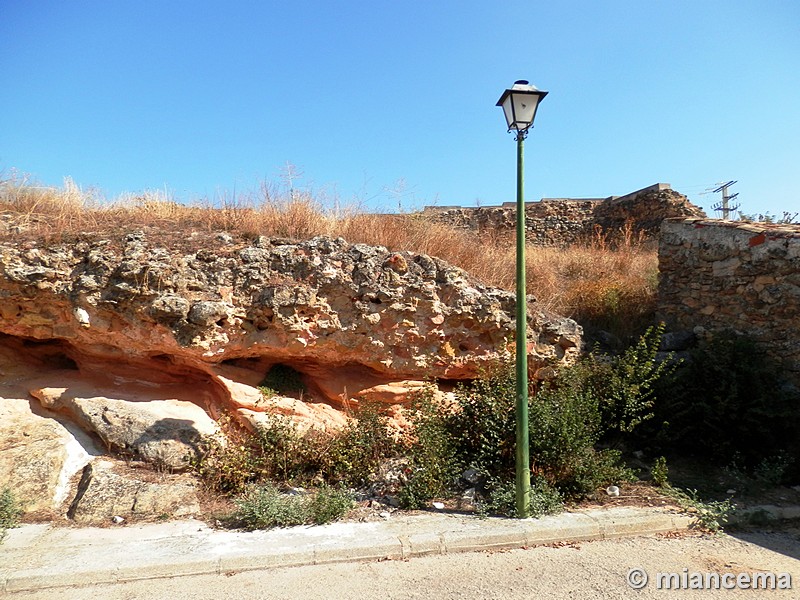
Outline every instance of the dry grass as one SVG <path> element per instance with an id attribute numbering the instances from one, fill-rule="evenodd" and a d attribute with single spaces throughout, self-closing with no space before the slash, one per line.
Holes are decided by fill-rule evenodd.
<path id="1" fill-rule="evenodd" d="M 120 232 L 143 227 L 152 236 L 185 243 L 190 231 L 214 233 L 224 231 L 248 240 L 261 235 L 305 240 L 316 235 L 341 236 L 349 241 L 381 245 L 393 250 L 409 250 L 439 257 L 462 268 L 486 284 L 513 290 L 515 257 L 513 239 L 479 239 L 474 233 L 431 222 L 418 214 L 376 215 L 353 208 L 326 208 L 308 192 L 279 193 L 265 185 L 257 194 L 211 203 L 180 204 L 158 191 L 103 202 L 95 192 L 81 190 L 68 178 L 61 189 L 34 186 L 23 178 L 12 176 L 0 181 L 0 238 L 15 241 L 30 239 L 52 241 L 99 235 L 118 237 Z M 528 289 L 544 308 L 572 317 L 584 324 L 609 330 L 625 338 L 636 334 L 652 320 L 657 282 L 657 259 L 655 250 L 632 236 L 630 230 L 617 232 L 613 244 L 608 235 L 599 234 L 583 243 L 564 248 L 529 247 L 527 259 Z"/>

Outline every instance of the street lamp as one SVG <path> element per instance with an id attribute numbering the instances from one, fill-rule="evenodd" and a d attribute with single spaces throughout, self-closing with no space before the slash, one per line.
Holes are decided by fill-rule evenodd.
<path id="1" fill-rule="evenodd" d="M 525 259 L 525 206 L 523 194 L 523 145 L 529 129 L 532 125 L 540 102 L 549 92 L 539 90 L 524 80 L 518 80 L 511 88 L 504 91 L 496 105 L 503 108 L 509 132 L 514 131 L 517 144 L 516 264 L 516 508 L 520 518 L 530 517 L 530 466 L 528 420 L 528 394 L 526 282 Z"/>

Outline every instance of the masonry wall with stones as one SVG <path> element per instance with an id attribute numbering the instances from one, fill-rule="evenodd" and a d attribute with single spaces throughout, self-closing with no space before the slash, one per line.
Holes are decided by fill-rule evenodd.
<path id="1" fill-rule="evenodd" d="M 789 379 L 800 385 L 800 225 L 774 225 L 694 219 L 670 219 L 662 224 L 659 248 L 659 266 L 660 274 L 658 315 L 670 328 L 687 330 L 702 327 L 709 331 L 731 329 L 751 336 L 769 353 L 781 363 Z"/>
<path id="2" fill-rule="evenodd" d="M 631 234 L 647 238 L 656 238 L 663 219 L 674 217 L 706 217 L 702 210 L 689 202 L 686 196 L 670 188 L 669 184 L 657 184 L 620 197 L 578 199 L 548 198 L 535 202 L 526 202 L 526 236 L 529 243 L 544 246 L 564 246 L 589 239 L 599 231 L 613 234 L 629 224 Z M 481 236 L 494 236 L 513 235 L 516 224 L 516 210 L 514 202 L 499 206 L 477 207 L 426 207 L 424 214 L 435 221 L 478 232 Z"/>

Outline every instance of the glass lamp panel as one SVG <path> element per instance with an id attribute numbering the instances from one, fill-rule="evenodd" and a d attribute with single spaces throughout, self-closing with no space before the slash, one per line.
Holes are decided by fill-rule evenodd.
<path id="1" fill-rule="evenodd" d="M 512 103 L 512 95 L 508 93 L 503 101 L 502 106 L 509 130 L 510 129 L 514 128 L 514 117 Z"/>
<path id="2" fill-rule="evenodd" d="M 530 126 L 534 119 L 539 99 L 539 96 L 535 94 L 512 93 L 514 113 L 518 129 L 524 129 Z"/>

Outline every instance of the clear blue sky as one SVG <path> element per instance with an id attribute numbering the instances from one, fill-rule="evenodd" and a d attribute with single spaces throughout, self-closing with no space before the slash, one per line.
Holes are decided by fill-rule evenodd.
<path id="1" fill-rule="evenodd" d="M 60 185 L 66 175 L 83 187 L 97 187 L 108 199 L 125 192 L 164 188 L 178 200 L 188 201 L 256 190 L 262 180 L 281 182 L 281 170 L 289 161 L 305 176 L 294 183 L 346 203 L 358 198 L 371 210 L 407 210 L 426 204 L 493 204 L 514 199 L 516 146 L 495 103 L 505 87 L 523 78 L 548 91 L 526 146 L 526 198 L 619 195 L 656 182 L 668 182 L 708 209 L 720 196 L 698 195 L 705 188 L 732 178 L 745 212 L 800 210 L 800 4 L 797 0 L 473 1 L 240 1 L 0 0 L 0 173 L 15 169 L 46 185 Z"/>

